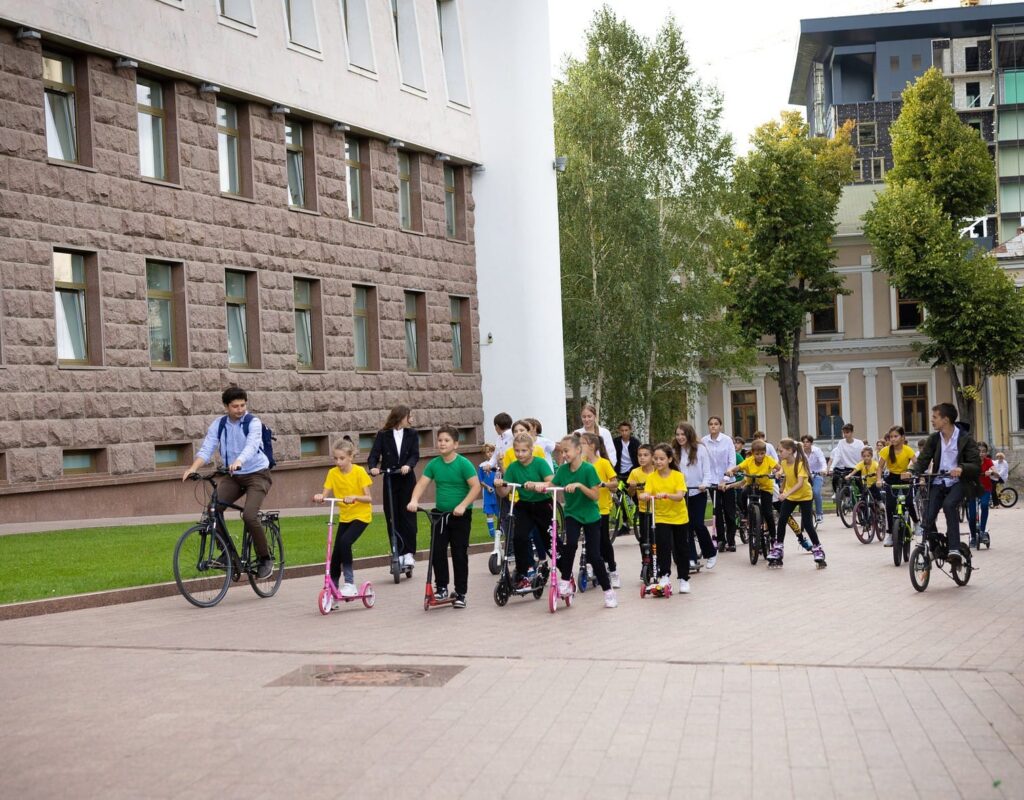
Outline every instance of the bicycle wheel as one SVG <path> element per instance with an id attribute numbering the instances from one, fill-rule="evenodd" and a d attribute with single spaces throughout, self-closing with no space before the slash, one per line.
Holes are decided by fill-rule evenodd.
<path id="1" fill-rule="evenodd" d="M 923 592 L 927 588 L 930 578 L 930 561 L 923 545 L 918 545 L 914 549 L 909 560 L 909 570 L 911 582 L 916 591 Z"/>
<path id="2" fill-rule="evenodd" d="M 883 541 L 887 532 L 887 520 L 885 508 L 882 503 L 876 504 L 874 515 L 874 524 L 877 541 Z"/>
<path id="3" fill-rule="evenodd" d="M 263 525 L 269 552 L 274 568 L 270 575 L 264 579 L 258 579 L 255 570 L 249 570 L 248 577 L 250 584 L 257 595 L 264 598 L 272 597 L 278 590 L 283 579 L 284 561 L 284 551 L 279 527 L 275 521 L 266 521 Z"/>
<path id="4" fill-rule="evenodd" d="M 618 535 L 622 516 L 621 507 L 613 506 L 608 522 L 609 524 L 609 539 L 611 543 L 614 543 Z"/>
<path id="5" fill-rule="evenodd" d="M 903 554 L 904 523 L 904 521 L 898 517 L 893 520 L 892 541 L 893 563 L 897 567 L 901 566 Z"/>
<path id="6" fill-rule="evenodd" d="M 902 557 L 905 562 L 909 562 L 911 549 L 913 541 L 913 532 L 911 528 L 904 526 L 904 537 L 902 549 Z"/>
<path id="7" fill-rule="evenodd" d="M 871 522 L 871 514 L 868 506 L 862 498 L 855 506 L 853 510 L 853 529 L 856 536 L 862 544 L 870 544 L 874 537 L 874 531 Z"/>
<path id="8" fill-rule="evenodd" d="M 853 526 L 853 510 L 854 504 L 851 490 L 847 487 L 843 487 L 840 491 L 837 501 L 837 512 L 841 520 L 845 527 L 850 528 Z"/>
<path id="9" fill-rule="evenodd" d="M 175 546 L 173 557 L 173 571 L 179 591 L 192 604 L 199 607 L 212 607 L 222 600 L 228 589 L 231 581 L 232 567 L 230 550 L 220 533 L 211 527 L 196 525 L 184 532 Z"/>
<path id="10" fill-rule="evenodd" d="M 967 503 L 968 502 L 964 501 L 959 504 L 958 509 L 958 515 L 960 523 L 965 522 L 966 518 L 967 510 Z"/>
<path id="11" fill-rule="evenodd" d="M 748 528 L 748 536 L 749 558 L 751 565 L 756 565 L 759 557 L 760 538 L 762 534 L 762 528 L 763 524 L 762 520 L 760 507 L 756 504 L 752 503 L 749 508 L 747 516 Z"/>
<path id="12" fill-rule="evenodd" d="M 969 546 L 964 543 L 960 543 L 959 550 L 962 560 L 960 566 L 953 566 L 951 563 L 951 576 L 958 586 L 964 586 L 969 582 L 973 569 L 971 551 Z"/>
<path id="13" fill-rule="evenodd" d="M 1005 487 L 997 494 L 997 500 L 999 505 L 1004 508 L 1011 508 L 1018 502 L 1018 494 L 1017 490 L 1011 487 Z"/>

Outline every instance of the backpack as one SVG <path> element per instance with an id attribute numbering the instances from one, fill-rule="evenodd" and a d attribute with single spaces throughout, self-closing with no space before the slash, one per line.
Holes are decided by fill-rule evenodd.
<path id="1" fill-rule="evenodd" d="M 269 459 L 269 469 L 273 469 L 276 465 L 276 461 L 273 452 L 273 441 L 275 438 L 270 428 L 261 420 L 262 426 L 262 431 L 260 451 Z M 248 413 L 242 417 L 241 423 L 243 434 L 248 438 L 250 424 L 254 416 Z M 226 429 L 227 415 L 223 415 L 220 419 L 218 431 L 218 439 L 223 441 Z"/>

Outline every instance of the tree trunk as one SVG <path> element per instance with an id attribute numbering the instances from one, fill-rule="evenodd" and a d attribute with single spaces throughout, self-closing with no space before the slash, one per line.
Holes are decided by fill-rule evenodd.
<path id="1" fill-rule="evenodd" d="M 784 414 L 786 418 L 787 434 L 791 439 L 800 439 L 799 420 L 799 345 L 800 333 L 799 329 L 792 334 L 792 343 L 785 342 L 784 335 L 778 333 L 775 340 L 780 352 L 777 358 L 779 370 L 779 385 Z M 781 354 L 788 351 L 791 356 L 786 356 Z"/>
<path id="2" fill-rule="evenodd" d="M 601 409 L 603 393 L 603 387 L 605 372 L 603 364 L 599 369 L 594 381 L 592 401 L 596 411 L 598 424 L 600 424 Z"/>
<path id="3" fill-rule="evenodd" d="M 978 386 L 975 375 L 976 371 L 974 365 L 964 364 L 963 369 L 964 397 L 966 404 L 960 408 L 960 419 L 968 423 L 971 431 L 977 439 L 981 439 L 976 427 L 977 419 L 977 404 L 976 399 Z"/>
<path id="4" fill-rule="evenodd" d="M 966 389 L 968 385 L 968 377 L 973 371 L 973 367 L 964 366 L 964 377 L 962 381 L 955 363 L 946 358 L 947 369 L 953 389 L 960 420 L 970 423 L 973 433 L 975 411 L 973 398 L 969 397 Z"/>
<path id="5" fill-rule="evenodd" d="M 653 388 L 655 373 L 657 346 L 652 345 L 649 357 L 646 377 L 645 394 L 643 404 L 642 418 L 638 420 L 638 435 L 641 442 L 650 442 L 650 427 L 653 408 Z"/>
<path id="6" fill-rule="evenodd" d="M 572 385 L 572 414 L 578 414 L 583 402 L 582 395 L 582 388 L 578 379 Z M 575 430 L 577 426 L 577 420 L 572 417 L 567 409 L 566 417 L 567 433 Z"/>

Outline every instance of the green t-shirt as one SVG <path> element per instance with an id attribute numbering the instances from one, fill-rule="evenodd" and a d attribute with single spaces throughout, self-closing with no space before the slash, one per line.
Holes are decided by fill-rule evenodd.
<path id="1" fill-rule="evenodd" d="M 444 459 L 439 456 L 432 459 L 422 474 L 435 482 L 435 506 L 437 510 L 444 512 L 451 512 L 462 502 L 469 493 L 470 489 L 467 481 L 477 476 L 476 470 L 470 461 L 463 456 L 457 454 L 455 458 L 449 463 L 445 463 Z M 466 509 L 473 508 L 471 503 Z"/>
<path id="2" fill-rule="evenodd" d="M 572 493 L 564 492 L 564 511 L 566 516 L 574 519 L 583 524 L 599 522 L 601 517 L 598 502 L 589 498 L 582 492 L 578 490 Z M 555 473 L 552 484 L 564 487 L 572 483 L 580 483 L 588 488 L 592 488 L 600 485 L 601 481 L 593 465 L 588 462 L 584 461 L 576 471 L 572 471 L 569 464 L 561 464 Z"/>
<path id="3" fill-rule="evenodd" d="M 533 457 L 529 464 L 524 466 L 517 460 L 513 461 L 505 471 L 504 480 L 511 483 L 522 484 L 529 482 L 544 482 L 552 473 L 551 468 L 545 458 Z M 549 499 L 549 495 L 542 493 L 520 489 L 518 493 L 518 500 L 529 502 L 539 502 Z"/>

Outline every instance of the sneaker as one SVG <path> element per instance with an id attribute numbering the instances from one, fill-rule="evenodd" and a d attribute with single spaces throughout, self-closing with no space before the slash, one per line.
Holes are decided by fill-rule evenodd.
<path id="1" fill-rule="evenodd" d="M 536 575 L 538 571 L 533 567 L 527 570 L 525 577 L 527 581 L 532 582 Z"/>
<path id="2" fill-rule="evenodd" d="M 274 571 L 274 562 L 270 557 L 259 559 L 256 576 L 258 580 L 269 578 Z"/>
<path id="3" fill-rule="evenodd" d="M 823 517 L 821 516 L 817 516 L 816 519 L 816 525 L 821 525 L 823 521 Z"/>
<path id="4" fill-rule="evenodd" d="M 604 593 L 604 603 L 606 608 L 614 608 L 618 606 L 617 598 L 614 590 L 610 589 Z"/>
<path id="5" fill-rule="evenodd" d="M 443 588 L 437 588 L 434 594 L 436 601 L 442 601 L 447 600 L 449 595 L 447 587 Z"/>
<path id="6" fill-rule="evenodd" d="M 717 562 L 717 555 L 714 555 L 707 560 L 704 567 L 705 569 L 710 570 L 714 569 Z"/>
<path id="7" fill-rule="evenodd" d="M 617 571 L 612 571 L 609 575 L 610 580 L 612 589 L 616 589 L 621 588 L 621 583 L 619 575 Z"/>
<path id="8" fill-rule="evenodd" d="M 517 590 L 523 590 L 531 588 L 532 583 L 531 579 L 525 576 L 520 579 L 516 585 Z"/>
<path id="9" fill-rule="evenodd" d="M 558 584 L 559 594 L 563 596 L 566 596 L 570 594 L 571 588 L 569 581 L 560 579 Z"/>
<path id="10" fill-rule="evenodd" d="M 341 595 L 344 597 L 355 597 L 357 593 L 356 587 L 351 583 L 345 583 L 341 588 Z"/>
<path id="11" fill-rule="evenodd" d="M 892 534 L 887 534 L 884 540 L 883 545 L 885 547 L 892 547 L 893 545 Z"/>
<path id="12" fill-rule="evenodd" d="M 690 559 L 689 564 L 689 569 L 692 571 L 696 571 L 697 567 L 697 565 L 696 561 Z"/>
<path id="13" fill-rule="evenodd" d="M 466 596 L 463 594 L 456 594 L 452 606 L 455 608 L 466 608 Z"/>
<path id="14" fill-rule="evenodd" d="M 681 594 L 685 594 L 690 593 L 690 587 L 689 582 L 685 579 L 680 579 L 678 592 Z"/>
<path id="15" fill-rule="evenodd" d="M 663 588 L 668 588 L 671 584 L 671 575 L 664 575 L 659 579 L 658 584 Z"/>
<path id="16" fill-rule="evenodd" d="M 737 549 L 735 544 L 733 543 L 727 545 L 726 550 L 728 552 L 736 552 Z"/>
<path id="17" fill-rule="evenodd" d="M 415 555 L 412 553 L 406 553 L 403 557 L 403 566 L 410 567 L 415 566 Z"/>

